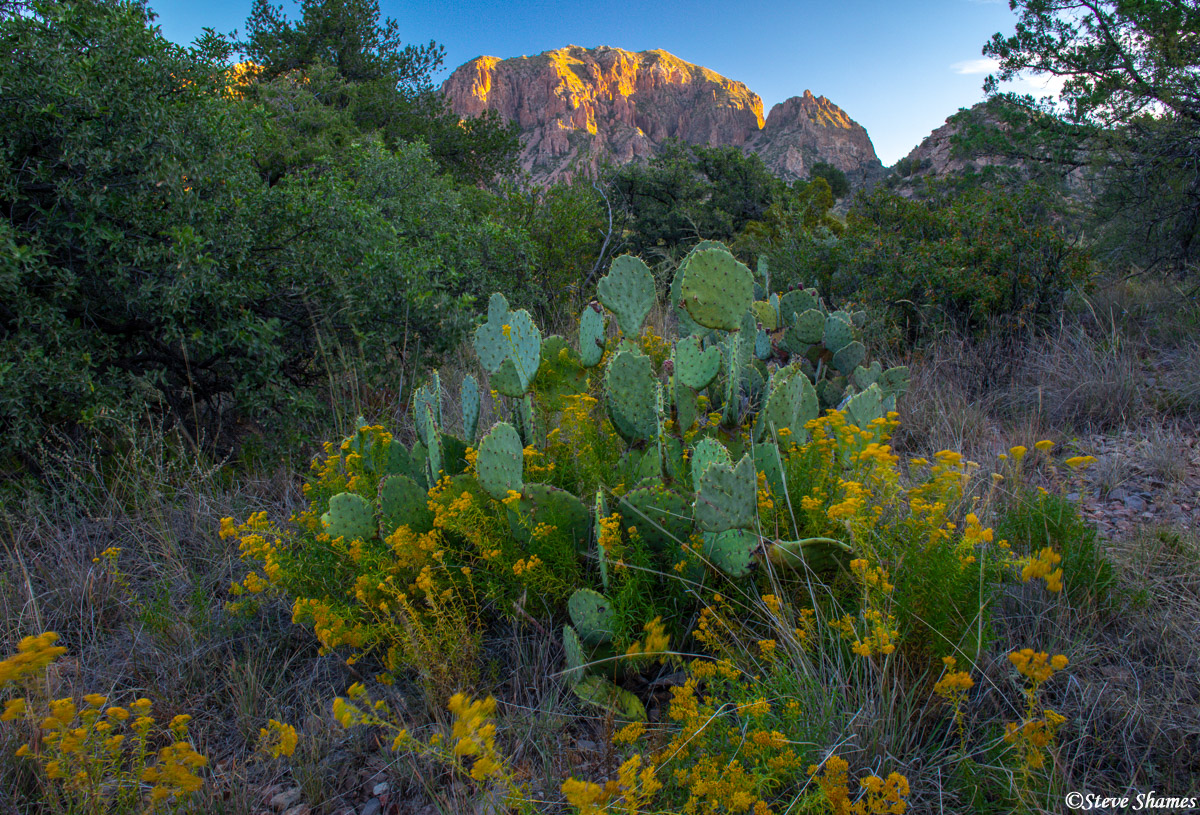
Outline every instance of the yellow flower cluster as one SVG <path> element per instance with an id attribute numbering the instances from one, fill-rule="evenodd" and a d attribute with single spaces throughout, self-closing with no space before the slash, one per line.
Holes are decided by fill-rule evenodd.
<path id="1" fill-rule="evenodd" d="M 1064 670 L 1068 664 L 1067 656 L 1061 654 L 1052 656 L 1045 652 L 1036 652 L 1032 649 L 1026 648 L 1009 654 L 1009 660 L 1026 682 L 1025 694 L 1026 704 L 1024 721 L 1017 723 L 1006 723 L 1005 742 L 1015 745 L 1026 769 L 1039 769 L 1043 767 L 1045 758 L 1043 751 L 1053 744 L 1058 730 L 1066 718 L 1052 710 L 1043 708 L 1039 696 L 1041 687 L 1057 672 Z"/>
<path id="2" fill-rule="evenodd" d="M 36 636 L 28 636 L 19 641 L 17 653 L 0 662 L 0 688 L 9 683 L 21 682 L 29 678 L 41 674 L 45 667 L 67 651 L 65 647 L 55 645 L 58 639 L 57 632 L 46 632 Z"/>
<path id="3" fill-rule="evenodd" d="M 298 734 L 293 726 L 270 718 L 266 727 L 260 729 L 259 738 L 259 749 L 274 758 L 285 756 L 289 757 L 293 755 L 298 743 Z"/>
<path id="4" fill-rule="evenodd" d="M 0 721 L 9 722 L 24 720 L 33 732 L 40 732 L 40 740 L 20 745 L 15 756 L 37 760 L 48 779 L 56 782 L 71 811 L 135 811 L 146 807 L 152 812 L 167 804 L 179 804 L 204 785 L 197 772 L 207 764 L 207 758 L 195 751 L 186 739 L 190 715 L 177 715 L 166 728 L 173 742 L 155 755 L 150 748 L 155 723 L 149 699 L 139 699 L 126 708 L 108 705 L 109 697 L 94 693 L 83 696 L 81 708 L 71 697 L 45 701 L 40 695 L 45 668 L 66 650 L 54 644 L 58 637 L 53 631 L 22 640 L 17 654 L 0 663 L 0 674 L 6 682 L 19 682 L 39 696 L 13 698 L 6 703 Z"/>
<path id="5" fill-rule="evenodd" d="M 1058 565 L 1062 560 L 1062 556 L 1049 547 L 1045 547 L 1026 561 L 1021 573 L 1022 581 L 1027 582 L 1036 579 L 1044 579 L 1047 590 L 1051 592 L 1060 592 L 1063 587 L 1063 570 Z"/>
<path id="6" fill-rule="evenodd" d="M 626 813 L 630 815 L 649 811 L 646 807 L 655 794 L 663 787 L 657 777 L 654 765 L 642 766 L 642 755 L 636 754 L 620 764 L 616 778 L 607 782 L 602 786 L 592 782 L 570 778 L 562 784 L 561 789 L 568 804 L 577 808 L 579 815 L 600 815 L 607 812 Z"/>
<path id="7" fill-rule="evenodd" d="M 965 725 L 963 705 L 967 695 L 974 686 L 974 681 L 969 671 L 956 670 L 957 664 L 956 658 L 952 656 L 945 656 L 943 662 L 945 671 L 941 679 L 935 683 L 933 689 L 935 694 L 946 700 L 952 707 L 955 723 L 961 738 L 965 738 Z"/>
<path id="8" fill-rule="evenodd" d="M 1067 719 L 1053 710 L 1046 709 L 1041 717 L 1027 719 L 1022 724 L 1006 722 L 1004 739 L 1006 743 L 1015 745 L 1023 759 L 1024 766 L 1030 769 L 1041 769 L 1045 763 L 1045 755 L 1043 751 L 1054 743 L 1058 730 Z"/>
<path id="9" fill-rule="evenodd" d="M 814 777 L 826 798 L 834 815 L 903 815 L 907 810 L 907 800 L 910 790 L 906 777 L 898 773 L 890 773 L 886 780 L 873 775 L 859 779 L 859 785 L 863 794 L 860 799 L 851 803 L 848 782 L 849 763 L 834 753 L 821 765 L 809 766 L 809 774 Z"/>
<path id="10" fill-rule="evenodd" d="M 664 653 L 669 645 L 669 637 L 666 632 L 661 617 L 656 617 L 643 626 L 644 638 L 640 641 L 636 641 L 627 648 L 625 656 L 630 657 L 652 657 Z"/>
<path id="11" fill-rule="evenodd" d="M 1065 669 L 1068 664 L 1067 658 L 1062 654 L 1051 657 L 1047 652 L 1036 652 L 1029 648 L 1025 648 L 1009 654 L 1009 661 L 1016 667 L 1017 671 L 1035 687 L 1039 686 L 1049 680 L 1055 672 Z"/>

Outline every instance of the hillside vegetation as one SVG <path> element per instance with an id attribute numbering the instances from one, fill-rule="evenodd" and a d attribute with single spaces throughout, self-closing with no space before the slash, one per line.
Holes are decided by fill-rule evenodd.
<path id="1" fill-rule="evenodd" d="M 0 146 L 0 813 L 743 813 L 1067 812 L 1091 793 L 1181 812 L 1200 799 L 1200 324 L 1195 256 L 1200 171 L 1190 155 L 1200 14 L 1193 3 L 1016 3 L 1022 27 L 987 44 L 1005 78 L 1023 70 L 1069 72 L 1063 106 L 993 94 L 985 110 L 960 115 L 953 144 L 963 171 L 856 189 L 829 163 L 788 184 L 738 148 L 671 143 L 652 158 L 541 187 L 517 173 L 517 131 L 493 116 L 459 121 L 430 82 L 443 50 L 404 44 L 374 1 L 304 0 L 295 20 L 256 0 L 241 43 L 210 33 L 186 49 L 163 40 L 144 6 L 107 0 L 0 3 Z"/>

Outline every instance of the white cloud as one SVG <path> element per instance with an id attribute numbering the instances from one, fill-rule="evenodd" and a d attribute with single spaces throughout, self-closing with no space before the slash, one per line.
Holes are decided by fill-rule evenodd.
<path id="1" fill-rule="evenodd" d="M 963 75 L 980 74 L 991 74 L 999 68 L 999 61 L 992 58 L 980 58 L 971 60 L 962 61 L 952 64 L 950 67 L 955 73 Z"/>

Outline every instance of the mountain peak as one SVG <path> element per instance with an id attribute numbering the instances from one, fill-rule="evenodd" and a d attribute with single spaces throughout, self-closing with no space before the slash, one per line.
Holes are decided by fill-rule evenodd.
<path id="1" fill-rule="evenodd" d="M 785 178 L 805 177 L 813 160 L 826 160 L 853 175 L 876 171 L 881 166 L 865 131 L 825 97 L 814 97 L 810 91 L 774 106 L 769 117 L 764 118 L 762 99 L 744 84 L 659 49 L 637 52 L 606 46 L 591 48 L 569 45 L 535 55 L 509 59 L 481 56 L 457 68 L 441 87 L 453 109 L 459 116 L 476 116 L 490 109 L 521 128 L 521 165 L 543 184 L 581 172 L 594 172 L 605 158 L 619 163 L 648 158 L 668 139 L 675 138 L 692 144 L 731 145 L 762 154 L 770 169 Z M 855 143 L 852 149 L 833 149 L 838 141 Z M 768 154 L 778 157 L 777 167 L 767 158 Z"/>

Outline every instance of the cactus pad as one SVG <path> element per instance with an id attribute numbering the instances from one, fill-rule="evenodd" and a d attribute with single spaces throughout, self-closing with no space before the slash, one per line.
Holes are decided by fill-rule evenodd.
<path id="1" fill-rule="evenodd" d="M 846 569 L 853 552 L 850 546 L 840 541 L 828 538 L 812 538 L 803 540 L 774 542 L 767 550 L 768 558 L 773 565 L 800 571 L 826 572 L 838 568 Z"/>
<path id="2" fill-rule="evenodd" d="M 646 709 L 638 697 L 602 676 L 588 675 L 577 681 L 572 688 L 577 697 L 586 702 L 609 712 L 619 719 L 634 721 L 647 721 Z"/>
<path id="3" fill-rule="evenodd" d="M 858 367 L 865 357 L 866 349 L 860 341 L 852 341 L 843 347 L 834 354 L 832 361 L 833 367 L 842 374 L 850 375 Z"/>
<path id="4" fill-rule="evenodd" d="M 619 505 L 623 525 L 634 527 L 642 539 L 652 548 L 658 551 L 677 551 L 680 544 L 686 543 L 692 528 L 692 514 L 690 501 L 665 487 L 660 479 L 644 482 L 621 497 Z"/>
<path id="5" fill-rule="evenodd" d="M 746 529 L 754 526 L 757 503 L 757 478 L 753 460 L 750 455 L 746 455 L 733 467 L 719 463 L 710 465 L 700 475 L 695 507 L 695 517 L 701 528 L 709 532 L 721 532 L 732 529 Z"/>
<path id="6" fill-rule="evenodd" d="M 779 322 L 777 312 L 771 302 L 767 301 L 756 301 L 752 303 L 751 307 L 755 320 L 767 331 L 775 331 L 779 326 Z"/>
<path id="7" fill-rule="evenodd" d="M 355 493 L 339 493 L 330 498 L 328 511 L 321 516 L 322 525 L 331 538 L 342 538 L 347 542 L 354 540 L 365 540 L 374 537 L 376 529 L 373 507 L 370 502 Z"/>
<path id="8" fill-rule="evenodd" d="M 728 451 L 721 443 L 711 438 L 704 438 L 692 447 L 691 468 L 693 484 L 693 489 L 698 491 L 700 487 L 700 475 L 713 464 L 732 465 L 732 460 Z"/>
<path id="9" fill-rule="evenodd" d="M 581 639 L 577 632 L 569 625 L 565 625 L 563 629 L 563 641 L 566 665 L 563 675 L 565 680 L 569 685 L 573 686 L 583 679 L 589 660 Z"/>
<path id="10" fill-rule="evenodd" d="M 816 297 L 809 290 L 797 289 L 785 293 L 780 296 L 778 310 L 785 320 L 789 319 L 794 314 L 801 314 L 806 311 L 819 309 L 819 303 Z"/>
<path id="11" fill-rule="evenodd" d="M 487 493 L 497 500 L 503 500 L 510 490 L 520 492 L 523 488 L 523 447 L 517 431 L 509 423 L 501 422 L 495 425 L 481 441 L 476 461 L 476 468 L 480 484 Z"/>
<path id="12" fill-rule="evenodd" d="M 873 384 L 865 390 L 851 397 L 845 408 L 848 421 L 862 429 L 867 428 L 870 422 L 883 416 L 882 403 L 882 394 L 878 385 Z"/>
<path id="13" fill-rule="evenodd" d="M 585 307 L 580 319 L 579 340 L 579 349 L 581 364 L 585 367 L 593 367 L 601 362 L 605 348 L 606 329 L 605 316 L 597 303 Z"/>
<path id="14" fill-rule="evenodd" d="M 704 327 L 729 331 L 740 329 L 742 318 L 753 301 L 753 280 L 750 270 L 723 249 L 711 248 L 694 253 L 687 259 L 680 291 L 682 305 L 694 321 Z"/>
<path id="15" fill-rule="evenodd" d="M 627 441 L 652 439 L 657 433 L 656 389 L 657 383 L 650 358 L 630 351 L 623 350 L 614 355 L 605 373 L 606 405 L 614 426 Z"/>
<path id="16" fill-rule="evenodd" d="M 740 529 L 731 529 L 717 533 L 709 532 L 704 535 L 703 553 L 705 558 L 716 568 L 732 578 L 740 578 L 749 574 L 753 561 L 753 555 L 760 540 L 755 533 Z"/>
<path id="17" fill-rule="evenodd" d="M 835 354 L 854 340 L 854 330 L 850 323 L 835 312 L 826 318 L 822 342 L 829 351 Z"/>
<path id="18" fill-rule="evenodd" d="M 481 406 L 481 400 L 478 383 L 473 375 L 467 374 L 464 378 L 461 386 L 460 397 L 461 402 L 463 431 L 465 439 L 468 443 L 473 443 L 477 432 Z"/>
<path id="19" fill-rule="evenodd" d="M 722 359 L 720 348 L 713 346 L 702 350 L 699 339 L 694 336 L 687 336 L 675 344 L 675 375 L 680 383 L 693 390 L 700 390 L 708 386 L 719 372 Z"/>
<path id="20" fill-rule="evenodd" d="M 615 617 L 611 603 L 607 598 L 592 589 L 577 589 L 568 600 L 568 610 L 576 631 L 584 645 L 595 646 L 611 642 L 614 632 Z"/>
<path id="21" fill-rule="evenodd" d="M 798 354 L 803 353 L 808 346 L 822 341 L 825 329 L 826 317 L 819 310 L 811 309 L 795 314 L 785 335 L 785 342 L 792 353 Z"/>
<path id="22" fill-rule="evenodd" d="M 382 481 L 379 490 L 379 533 L 381 538 L 389 537 L 398 527 L 403 525 L 418 533 L 428 532 L 432 523 L 432 514 L 428 507 L 427 491 L 418 486 L 412 479 L 404 475 L 392 475 Z"/>
<path id="23" fill-rule="evenodd" d="M 643 322 L 656 301 L 654 278 L 648 266 L 639 258 L 627 254 L 618 257 L 612 262 L 609 273 L 599 280 L 597 286 L 597 295 L 600 302 L 616 315 L 619 327 L 626 337 L 632 339 L 640 334 Z"/>
<path id="24" fill-rule="evenodd" d="M 794 367 L 783 369 L 774 376 L 765 406 L 758 414 L 755 430 L 755 438 L 759 440 L 773 436 L 785 427 L 791 435 L 789 441 L 802 442 L 807 439 L 806 423 L 819 416 L 817 392 L 807 377 Z"/>
<path id="25" fill-rule="evenodd" d="M 879 381 L 882 374 L 882 369 L 879 361 L 874 361 L 869 368 L 861 366 L 857 367 L 851 376 L 851 380 L 858 390 L 864 390 L 873 384 Z"/>
<path id="26" fill-rule="evenodd" d="M 521 544 L 528 544 L 531 538 L 531 532 L 540 523 L 552 525 L 572 540 L 578 553 L 586 554 L 592 528 L 591 515 L 581 501 L 572 494 L 561 489 L 543 483 L 526 483 L 517 507 L 517 513 L 509 512 L 510 531 Z"/>

